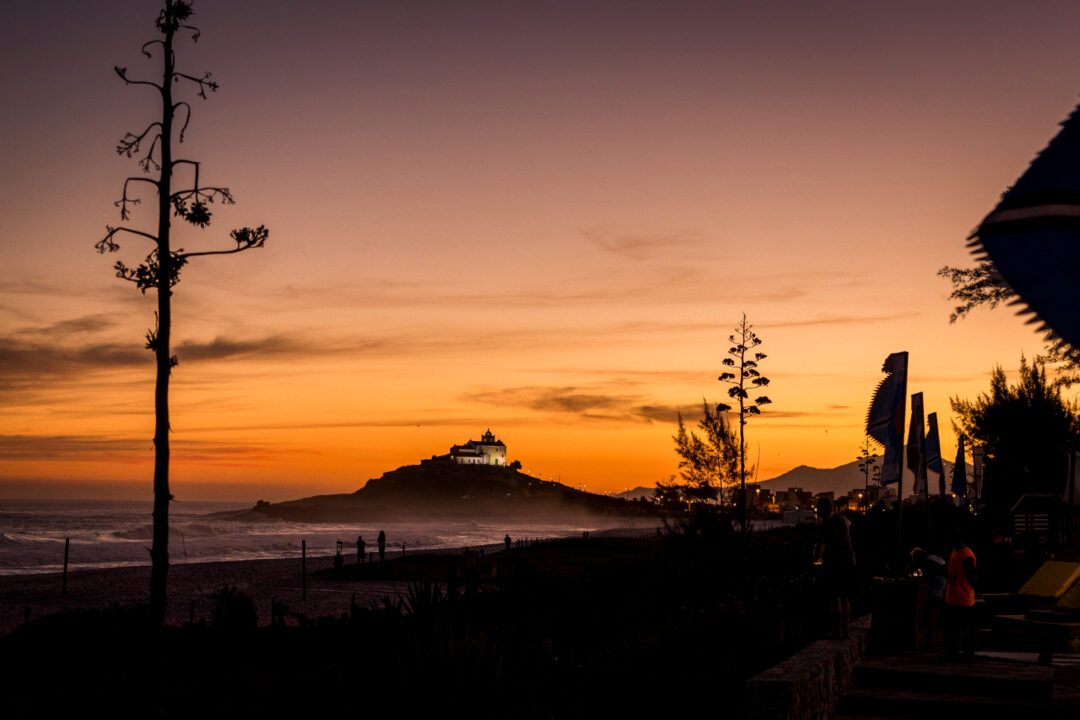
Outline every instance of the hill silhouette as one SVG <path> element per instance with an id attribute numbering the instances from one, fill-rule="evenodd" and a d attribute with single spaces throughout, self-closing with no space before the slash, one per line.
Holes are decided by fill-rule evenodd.
<path id="1" fill-rule="evenodd" d="M 362 488 L 352 493 L 314 496 L 291 501 L 274 503 L 259 502 L 249 513 L 267 517 L 306 522 L 350 522 L 378 519 L 425 519 L 433 516 L 458 518 L 509 517 L 549 518 L 559 520 L 583 516 L 627 516 L 650 514 L 648 505 L 582 491 L 551 481 L 543 481 L 506 466 L 471 465 L 432 461 L 398 468 L 368 481 Z"/>
<path id="2" fill-rule="evenodd" d="M 864 475 L 858 468 L 859 460 L 854 461 L 831 468 L 818 468 L 805 465 L 798 466 L 759 484 L 774 491 L 797 487 L 816 494 L 824 492 L 834 492 L 837 496 L 846 495 L 850 490 L 863 488 L 865 482 Z M 905 467 L 903 477 L 905 497 L 911 494 L 914 480 L 913 474 Z M 936 495 L 938 490 L 938 474 L 931 471 L 928 475 L 931 494 Z M 947 460 L 943 461 L 947 486 L 951 479 L 953 463 Z M 880 467 L 881 456 L 875 456 Z M 971 470 L 970 464 L 967 469 L 970 476 Z M 871 480 L 871 485 L 876 484 Z"/>

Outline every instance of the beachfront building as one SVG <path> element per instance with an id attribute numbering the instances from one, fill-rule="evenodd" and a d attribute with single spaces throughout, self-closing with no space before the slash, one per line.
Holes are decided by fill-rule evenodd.
<path id="1" fill-rule="evenodd" d="M 812 493 L 801 488 L 794 487 L 787 490 L 776 490 L 775 495 L 776 503 L 785 508 L 790 506 L 806 508 L 810 508 L 814 507 L 814 498 Z"/>
<path id="2" fill-rule="evenodd" d="M 452 446 L 449 453 L 449 459 L 458 464 L 481 465 L 506 465 L 506 445 L 494 436 L 489 428 L 481 437 L 481 441 L 475 441 L 471 439 L 465 444 Z"/>

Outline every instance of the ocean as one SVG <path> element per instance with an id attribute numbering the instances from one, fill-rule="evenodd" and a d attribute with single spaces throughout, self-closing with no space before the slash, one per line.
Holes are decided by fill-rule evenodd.
<path id="1" fill-rule="evenodd" d="M 393 522 L 379 524 L 301 523 L 278 520 L 240 521 L 211 517 L 213 513 L 252 507 L 241 503 L 201 502 L 174 502 L 170 514 L 170 564 L 299 557 L 303 540 L 310 556 L 333 555 L 338 541 L 343 541 L 346 556 L 355 556 L 357 535 L 362 535 L 371 551 L 380 530 L 386 531 L 388 552 L 400 552 L 402 543 L 409 550 L 457 549 L 501 543 L 508 533 L 512 539 L 565 537 L 614 526 L 600 521 L 594 524 L 512 521 L 506 523 L 469 521 Z M 69 569 L 150 565 L 152 502 L 144 501 L 0 500 L 0 575 L 61 572 L 66 538 L 70 539 Z M 656 526 L 654 521 L 636 520 L 643 533 Z M 632 527 L 636 521 L 627 518 L 613 524 L 619 527 Z"/>

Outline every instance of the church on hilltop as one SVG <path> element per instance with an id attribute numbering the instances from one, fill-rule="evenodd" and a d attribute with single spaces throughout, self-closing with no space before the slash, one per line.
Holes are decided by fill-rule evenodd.
<path id="1" fill-rule="evenodd" d="M 494 436 L 489 428 L 481 437 L 480 441 L 475 441 L 471 439 L 465 444 L 452 446 L 448 455 L 444 455 L 441 459 L 447 459 L 457 464 L 480 465 L 506 465 L 506 445 Z"/>

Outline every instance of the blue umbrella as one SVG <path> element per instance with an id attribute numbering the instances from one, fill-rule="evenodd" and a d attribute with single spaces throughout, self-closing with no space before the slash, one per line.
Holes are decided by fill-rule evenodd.
<path id="1" fill-rule="evenodd" d="M 1019 298 L 1012 303 L 1024 306 L 1019 313 L 1030 315 L 1029 323 L 1036 323 L 1051 341 L 1062 340 L 1070 346 L 1067 351 L 1080 359 L 1080 313 L 1075 312 L 1080 296 L 1076 276 L 1080 263 L 1080 115 L 1075 109 L 1057 134 L 972 234 L 969 245 L 978 258 L 991 261 L 999 276 Z"/>

